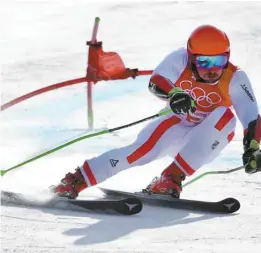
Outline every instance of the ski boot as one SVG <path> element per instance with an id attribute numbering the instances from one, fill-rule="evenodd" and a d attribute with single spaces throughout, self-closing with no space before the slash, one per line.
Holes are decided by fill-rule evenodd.
<path id="1" fill-rule="evenodd" d="M 155 177 L 149 185 L 144 189 L 143 190 L 144 193 L 155 194 L 169 195 L 175 198 L 179 198 L 182 190 L 182 186 L 181 182 L 185 179 L 185 175 L 175 164 L 171 164 L 170 166 L 163 171 L 160 177 Z"/>
<path id="2" fill-rule="evenodd" d="M 60 197 L 65 197 L 69 199 L 76 199 L 78 196 L 79 192 L 80 192 L 86 188 L 87 188 L 87 184 L 84 178 L 83 177 L 79 167 L 78 167 L 75 172 L 76 173 L 70 173 L 66 174 L 65 178 L 62 179 L 60 184 L 57 186 L 53 186 L 51 187 L 51 191 Z"/>

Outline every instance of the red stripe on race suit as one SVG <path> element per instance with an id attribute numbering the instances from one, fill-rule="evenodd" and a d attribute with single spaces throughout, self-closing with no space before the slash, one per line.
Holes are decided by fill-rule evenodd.
<path id="1" fill-rule="evenodd" d="M 180 154 L 177 154 L 176 158 L 175 156 L 176 160 L 182 168 L 184 172 L 186 172 L 187 175 L 192 175 L 195 171 L 181 156 Z"/>
<path id="2" fill-rule="evenodd" d="M 147 141 L 141 146 L 131 154 L 127 157 L 127 159 L 129 163 L 130 164 L 136 161 L 146 155 L 149 151 L 153 149 L 153 148 L 161 137 L 168 129 L 174 125 L 178 124 L 181 120 L 175 116 L 172 116 L 172 117 L 161 122 L 151 135 Z"/>
<path id="3" fill-rule="evenodd" d="M 202 120 L 202 118 L 196 117 L 192 115 L 188 114 L 187 113 L 187 118 L 186 116 L 187 121 L 198 123 L 200 123 Z"/>
<path id="4" fill-rule="evenodd" d="M 233 137 L 234 139 L 235 132 L 234 131 L 230 133 L 227 137 L 228 142 L 232 141 Z"/>
<path id="5" fill-rule="evenodd" d="M 230 109 L 228 108 L 219 120 L 214 127 L 218 130 L 221 131 L 228 123 L 234 116 L 234 115 Z"/>
<path id="6" fill-rule="evenodd" d="M 150 82 L 156 85 L 156 86 L 164 91 L 168 94 L 174 87 L 172 83 L 168 80 L 162 76 L 158 74 L 156 74 L 151 77 Z"/>
<path id="7" fill-rule="evenodd" d="M 83 165 L 83 168 L 86 174 L 86 175 L 88 178 L 91 184 L 92 185 L 96 185 L 97 183 L 97 182 L 93 173 L 87 161 L 85 161 Z"/>

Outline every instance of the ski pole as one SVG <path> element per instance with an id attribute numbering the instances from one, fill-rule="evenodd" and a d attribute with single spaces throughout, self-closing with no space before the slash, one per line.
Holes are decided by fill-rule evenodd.
<path id="1" fill-rule="evenodd" d="M 44 152 L 21 163 L 18 164 L 10 168 L 5 170 L 1 170 L 1 176 L 5 175 L 8 172 L 24 165 L 55 152 L 65 147 L 88 138 L 92 138 L 93 137 L 98 136 L 109 133 L 136 125 L 143 122 L 162 116 L 172 112 L 172 110 L 170 109 L 165 111 L 164 111 L 151 116 L 125 125 L 109 129 L 102 130 L 102 131 L 86 135 L 79 137 L 65 143 L 54 148 Z"/>
<path id="2" fill-rule="evenodd" d="M 244 168 L 244 166 L 241 166 L 237 167 L 233 169 L 222 171 L 209 171 L 204 173 L 200 175 L 188 182 L 183 185 L 183 187 L 184 187 L 193 183 L 198 180 L 207 175 L 214 174 L 226 174 L 234 172 L 240 170 Z"/>

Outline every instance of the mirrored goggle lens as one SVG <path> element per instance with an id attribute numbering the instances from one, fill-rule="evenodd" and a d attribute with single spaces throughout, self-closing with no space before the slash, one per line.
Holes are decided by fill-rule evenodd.
<path id="1" fill-rule="evenodd" d="M 214 67 L 219 68 L 224 68 L 226 65 L 228 61 L 228 56 L 224 55 L 212 56 L 203 56 L 197 55 L 196 58 L 196 66 L 197 68 L 201 68 L 210 69 Z"/>

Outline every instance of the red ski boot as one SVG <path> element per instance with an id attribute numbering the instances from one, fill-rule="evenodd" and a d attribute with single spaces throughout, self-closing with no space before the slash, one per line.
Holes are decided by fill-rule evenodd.
<path id="1" fill-rule="evenodd" d="M 80 169 L 78 167 L 75 172 L 76 173 L 70 173 L 66 174 L 65 178 L 62 179 L 60 184 L 57 186 L 55 186 L 51 187 L 51 191 L 52 191 L 56 194 L 61 197 L 65 197 L 71 199 L 76 199 L 78 196 L 79 192 L 80 192 L 86 188 L 87 188 L 87 184 L 81 173 Z"/>
<path id="2" fill-rule="evenodd" d="M 147 187 L 144 191 L 149 193 L 158 194 L 169 195 L 176 198 L 179 198 L 182 190 L 182 186 L 181 182 L 185 179 L 185 174 L 173 163 L 164 170 L 159 178 L 157 177 L 153 179 L 153 180 Z"/>

